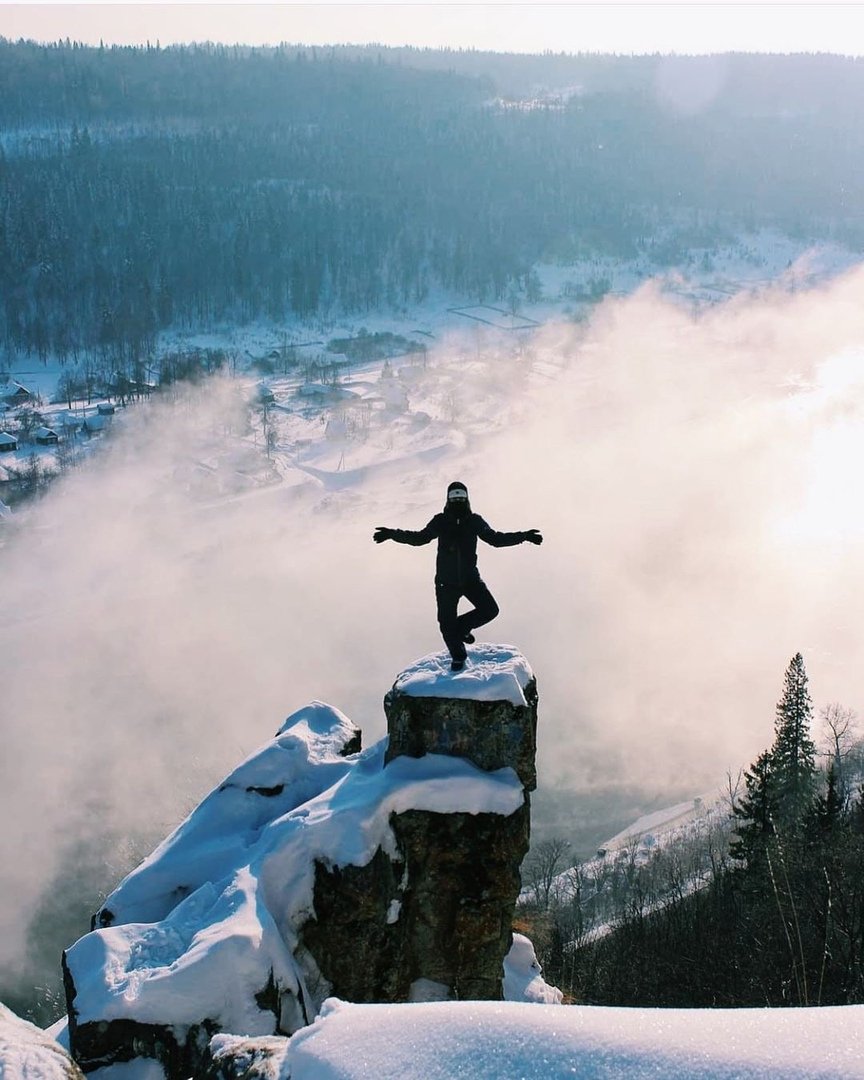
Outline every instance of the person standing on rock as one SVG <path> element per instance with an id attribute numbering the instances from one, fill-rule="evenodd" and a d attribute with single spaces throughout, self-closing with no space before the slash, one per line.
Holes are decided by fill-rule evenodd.
<path id="1" fill-rule="evenodd" d="M 446 504 L 443 511 L 435 515 L 422 530 L 412 530 L 377 527 L 373 535 L 376 544 L 388 540 L 415 546 L 426 545 L 434 539 L 438 540 L 435 582 L 438 624 L 451 656 L 451 671 L 463 670 L 467 655 L 465 646 L 475 641 L 472 631 L 494 619 L 500 608 L 478 572 L 476 550 L 478 538 L 495 547 L 513 546 L 526 542 L 541 545 L 543 538 L 538 529 L 516 532 L 499 532 L 491 528 L 485 520 L 471 509 L 466 484 L 454 480 L 448 487 Z M 474 606 L 473 610 L 457 615 L 458 602 L 463 596 Z"/>

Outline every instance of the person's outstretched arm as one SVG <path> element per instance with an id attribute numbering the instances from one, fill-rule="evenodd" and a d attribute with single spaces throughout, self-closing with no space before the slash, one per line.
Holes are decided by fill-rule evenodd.
<path id="1" fill-rule="evenodd" d="M 414 546 L 421 546 L 430 542 L 439 535 L 440 527 L 440 515 L 436 515 L 422 530 L 393 529 L 385 527 L 377 527 L 373 535 L 373 540 L 377 543 L 389 540 Z"/>
<path id="2" fill-rule="evenodd" d="M 491 546 L 498 547 L 514 546 L 524 542 L 528 542 L 539 545 L 544 541 L 540 532 L 536 529 L 514 532 L 500 532 L 492 529 L 482 517 L 475 515 L 475 519 L 478 537 Z"/>

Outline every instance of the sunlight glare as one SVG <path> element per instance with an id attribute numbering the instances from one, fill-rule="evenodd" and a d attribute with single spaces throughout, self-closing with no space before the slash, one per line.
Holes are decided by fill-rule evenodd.
<path id="1" fill-rule="evenodd" d="M 840 547 L 859 543 L 864 535 L 864 481 L 861 474 L 864 457 L 864 354 L 859 350 L 848 350 L 826 360 L 820 367 L 814 385 L 795 396 L 791 403 L 791 411 L 801 426 L 800 434 L 804 444 L 801 455 L 800 500 L 794 512 L 779 523 L 778 538 L 789 544 L 828 543 Z"/>

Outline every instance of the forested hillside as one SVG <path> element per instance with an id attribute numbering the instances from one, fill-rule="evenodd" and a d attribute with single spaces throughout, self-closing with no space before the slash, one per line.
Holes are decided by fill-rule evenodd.
<path id="1" fill-rule="evenodd" d="M 776 714 L 775 739 L 736 783 L 730 782 L 725 814 L 721 807 L 665 844 L 639 851 L 637 843 L 609 857 L 555 876 L 561 850 L 551 845 L 537 851 L 522 876 L 529 884 L 524 912 L 548 977 L 579 1001 L 601 1004 L 683 1007 L 850 1004 L 864 1001 L 864 744 L 857 733 L 853 711 L 834 704 L 821 710 L 827 748 L 820 767 L 816 745 L 811 737 L 812 709 L 803 657 L 798 653 L 789 664 Z"/>
<path id="2" fill-rule="evenodd" d="M 539 260 L 566 261 L 589 251 L 648 252 L 662 266 L 688 246 L 711 246 L 719 231 L 772 225 L 805 237 L 831 236 L 858 245 L 864 214 L 864 137 L 851 102 L 860 99 L 861 65 L 838 58 L 731 58 L 743 68 L 723 78 L 711 102 L 699 104 L 700 71 L 680 68 L 673 102 L 657 58 L 516 58 L 383 49 L 93 48 L 0 41 L 0 338 L 7 351 L 70 356 L 97 346 L 120 368 L 150 351 L 156 332 L 171 325 L 193 325 L 405 306 L 437 287 L 480 300 L 531 289 L 530 267 Z M 548 73 L 544 95 L 518 100 L 512 94 L 523 84 L 539 85 Z M 741 80 L 753 90 L 742 109 Z M 814 86 L 809 105 L 801 86 Z"/>

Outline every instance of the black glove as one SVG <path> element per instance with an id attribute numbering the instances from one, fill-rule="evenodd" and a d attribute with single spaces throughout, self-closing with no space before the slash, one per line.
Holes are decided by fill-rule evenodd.
<path id="1" fill-rule="evenodd" d="M 537 529 L 532 529 L 523 533 L 523 540 L 534 544 L 539 545 L 543 542 L 543 537 Z"/>
<path id="2" fill-rule="evenodd" d="M 373 535 L 373 539 L 376 543 L 380 543 L 389 539 L 392 539 L 392 530 L 385 527 L 377 527 Z"/>

